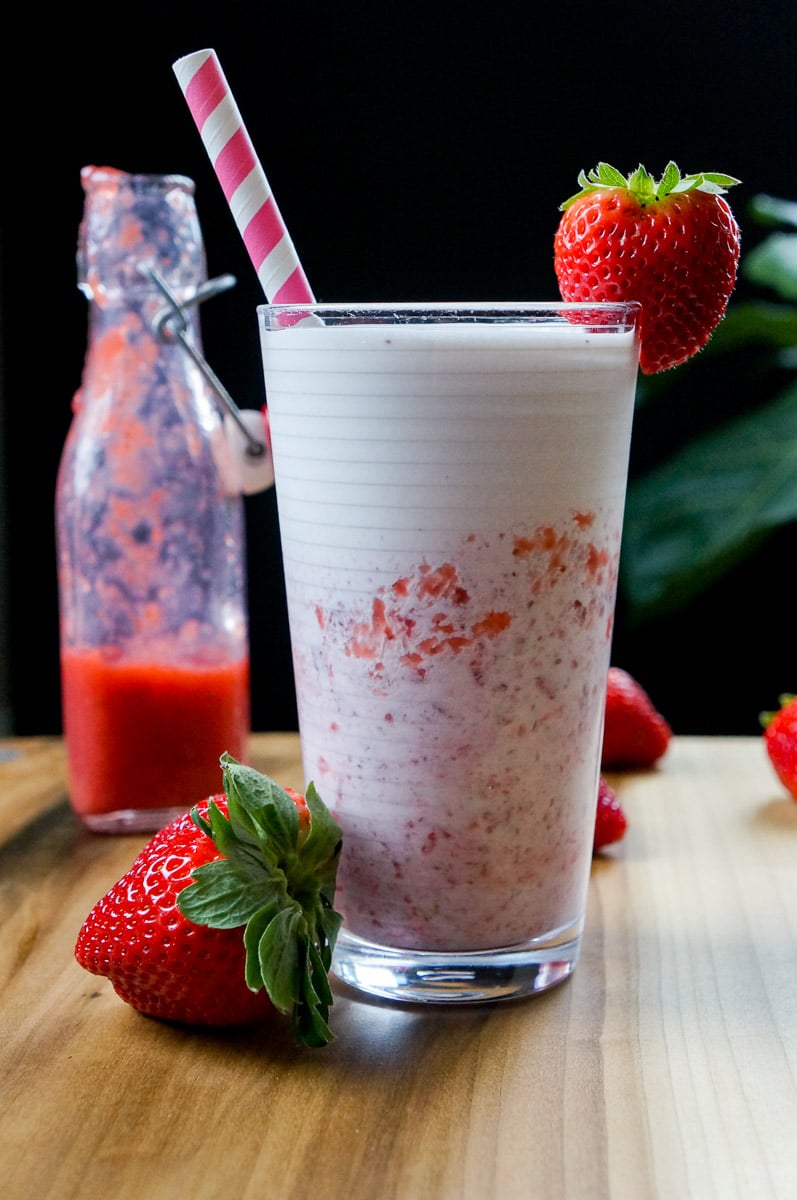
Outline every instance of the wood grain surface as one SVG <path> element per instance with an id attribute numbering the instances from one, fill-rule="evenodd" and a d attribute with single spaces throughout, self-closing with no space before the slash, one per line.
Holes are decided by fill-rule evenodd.
<path id="1" fill-rule="evenodd" d="M 336 984 L 333 1045 L 317 1051 L 292 1047 L 278 1021 L 253 1031 L 202 1032 L 143 1018 L 119 1000 L 107 983 L 81 971 L 72 957 L 77 930 L 94 902 L 128 867 L 147 836 L 103 836 L 84 833 L 68 806 L 61 740 L 45 738 L 0 742 L 0 1195 L 6 1200 L 452 1200 L 793 1200 L 797 1195 L 797 805 L 786 797 L 766 760 L 761 739 L 677 739 L 656 771 L 612 777 L 630 822 L 626 839 L 593 863 L 587 932 L 581 961 L 571 981 L 532 999 L 459 1009 L 405 1007 L 364 1000 Z M 302 785 L 297 736 L 257 735 L 251 761 L 285 784 Z"/>

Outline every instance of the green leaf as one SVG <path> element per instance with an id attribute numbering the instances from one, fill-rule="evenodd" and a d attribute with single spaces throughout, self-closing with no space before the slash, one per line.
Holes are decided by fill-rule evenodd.
<path id="1" fill-rule="evenodd" d="M 184 916 L 198 924 L 220 929 L 243 927 L 246 984 L 255 991 L 264 987 L 276 1009 L 289 1015 L 297 1039 L 313 1046 L 325 1045 L 332 1037 L 327 1020 L 332 999 L 327 974 L 342 918 L 333 908 L 337 868 L 342 846 L 341 830 L 311 783 L 306 790 L 310 822 L 303 824 L 291 795 L 270 778 L 224 754 L 221 759 L 229 817 L 212 801 L 205 819 L 196 809 L 191 814 L 198 827 L 211 838 L 222 857 L 194 869 L 191 883 L 179 893 L 177 904 Z"/>
<path id="2" fill-rule="evenodd" d="M 705 182 L 712 184 L 723 190 L 740 185 L 741 181 L 737 178 L 723 173 L 711 172 L 703 172 L 702 177 Z"/>
<path id="3" fill-rule="evenodd" d="M 578 177 L 580 191 L 560 205 L 560 210 L 565 210 L 582 197 L 592 192 L 608 188 L 623 188 L 634 194 L 643 204 L 655 200 L 660 200 L 672 193 L 681 193 L 698 190 L 714 194 L 722 194 L 729 188 L 738 184 L 739 180 L 729 175 L 716 172 L 705 172 L 683 176 L 675 163 L 671 160 L 667 165 L 658 184 L 641 163 L 628 178 L 608 163 L 602 162 L 588 172 L 580 171 Z"/>
<path id="4" fill-rule="evenodd" d="M 208 818 L 201 815 L 195 806 L 191 811 L 191 817 L 194 823 L 201 830 L 209 837 L 215 841 L 212 820 L 224 819 L 215 801 L 211 800 L 208 807 Z"/>
<path id="5" fill-rule="evenodd" d="M 330 965 L 331 952 L 334 948 L 342 923 L 342 916 L 332 908 L 331 901 L 327 900 L 323 905 L 317 920 L 317 925 L 320 925 L 323 932 L 323 939 L 319 938 L 319 943 L 323 944 L 323 952 L 324 966 L 328 969 Z"/>
<path id="6" fill-rule="evenodd" d="M 308 1046 L 320 1047 L 326 1045 L 332 1038 L 332 1034 L 325 1018 L 326 1014 L 324 1008 L 317 1008 L 306 1002 L 297 1012 L 294 1022 L 294 1034 L 297 1041 Z"/>
<path id="7" fill-rule="evenodd" d="M 251 916 L 244 931 L 244 945 L 246 954 L 245 975 L 247 986 L 254 991 L 258 991 L 266 985 L 262 975 L 259 953 L 260 942 L 266 929 L 279 911 L 285 901 L 283 897 L 264 906 Z"/>
<path id="8" fill-rule="evenodd" d="M 289 1013 L 301 995 L 303 975 L 306 971 L 307 949 L 307 939 L 302 934 L 303 916 L 299 907 L 293 905 L 278 912 L 267 925 L 259 940 L 258 953 L 261 974 L 265 988 L 274 1006 L 283 1013 Z"/>
<path id="9" fill-rule="evenodd" d="M 308 951 L 310 971 L 306 974 L 308 981 L 306 995 L 307 999 L 312 996 L 319 1005 L 331 1006 L 334 1001 L 327 974 L 327 964 L 323 962 L 317 948 L 314 944 L 308 943 Z"/>
<path id="10" fill-rule="evenodd" d="M 736 352 L 747 347 L 778 350 L 797 345 L 797 308 L 761 301 L 740 302 L 728 309 L 725 317 L 715 331 L 710 341 L 695 362 L 699 365 L 700 360 L 717 353 Z M 670 372 L 667 383 L 678 383 L 677 372 Z M 659 378 L 664 379 L 667 373 L 661 373 Z"/>
<path id="11" fill-rule="evenodd" d="M 680 170 L 675 163 L 670 161 L 665 169 L 658 187 L 656 193 L 657 198 L 661 199 L 677 188 L 681 180 Z"/>
<path id="12" fill-rule="evenodd" d="M 208 827 L 206 828 L 200 823 L 202 818 L 196 821 L 212 839 L 220 853 L 226 855 L 241 854 L 247 844 L 242 830 L 234 831 L 230 820 L 221 811 L 213 801 L 208 808 Z M 253 841 L 251 849 L 256 852 L 257 846 Z"/>
<path id="13" fill-rule="evenodd" d="M 767 728 L 782 709 L 792 703 L 795 698 L 794 694 L 788 693 L 783 693 L 778 696 L 779 709 L 772 711 L 763 711 L 759 713 L 759 722 L 763 729 Z"/>
<path id="14" fill-rule="evenodd" d="M 342 844 L 342 835 L 340 827 L 322 801 L 312 781 L 306 789 L 305 798 L 311 814 L 310 831 L 302 847 L 301 857 L 303 866 L 312 871 L 321 882 L 321 887 L 328 887 L 330 883 L 334 884 L 338 861 Z"/>
<path id="15" fill-rule="evenodd" d="M 226 755 L 221 760 L 231 819 L 240 823 L 242 829 L 247 831 L 251 839 L 269 852 L 278 855 L 290 854 L 295 849 L 299 828 L 299 818 L 295 805 L 287 792 L 268 777 Z"/>
<path id="16" fill-rule="evenodd" d="M 285 876 L 273 880 L 264 875 L 244 877 L 228 859 L 219 859 L 196 868 L 192 873 L 193 883 L 180 892 L 176 901 L 182 914 L 193 923 L 219 929 L 235 928 L 246 924 L 265 903 L 285 902 Z"/>
<path id="17" fill-rule="evenodd" d="M 305 1012 L 309 1013 L 309 1019 L 296 1022 L 297 1037 L 301 1039 L 307 1046 L 323 1046 L 331 1040 L 332 1035 L 328 1025 L 322 1014 L 324 1009 L 312 1009 L 306 1008 Z"/>
<path id="18" fill-rule="evenodd" d="M 776 232 L 771 234 L 761 243 L 748 252 L 743 261 L 744 276 L 755 284 L 772 289 L 786 301 L 797 301 L 797 234 Z"/>
<path id="19" fill-rule="evenodd" d="M 757 223 L 770 226 L 783 225 L 797 228 L 797 202 L 780 199 L 766 194 L 759 194 L 753 197 L 749 205 L 750 214 Z"/>
<path id="20" fill-rule="evenodd" d="M 740 181 L 734 177 L 716 172 L 703 172 L 683 176 L 680 180 L 671 190 L 676 193 L 684 193 L 697 190 L 711 194 L 718 195 L 724 194 L 729 187 L 738 185 Z"/>
<path id="21" fill-rule="evenodd" d="M 564 211 L 585 195 L 610 187 L 628 187 L 628 180 L 622 174 L 609 164 L 601 162 L 598 166 L 587 173 L 582 169 L 578 176 L 579 191 L 567 199 L 559 206 L 560 210 Z"/>
<path id="22" fill-rule="evenodd" d="M 767 405 L 695 440 L 659 467 L 634 482 L 629 486 L 621 567 L 622 590 L 629 603 L 631 621 L 682 607 L 736 562 L 742 559 L 775 527 L 797 519 L 797 383 Z"/>
<path id="23" fill-rule="evenodd" d="M 590 172 L 589 177 L 591 181 L 603 187 L 626 187 L 628 184 L 626 177 L 618 170 L 609 164 L 604 162 L 598 164 L 597 169 Z"/>
<path id="24" fill-rule="evenodd" d="M 710 194 L 721 195 L 725 193 L 729 187 L 738 185 L 740 181 L 734 177 L 715 172 L 703 172 L 684 176 L 672 190 L 679 193 L 699 190 Z"/>
<path id="25" fill-rule="evenodd" d="M 656 196 L 656 182 L 641 163 L 634 173 L 629 176 L 627 183 L 628 188 L 638 196 L 641 200 L 654 199 Z"/>
<path id="26" fill-rule="evenodd" d="M 326 1044 L 332 1037 L 328 1024 L 329 1006 L 332 1001 L 332 994 L 328 987 L 325 972 L 312 962 L 312 951 L 308 948 L 308 961 L 302 976 L 302 991 L 301 1002 L 295 1006 L 293 1014 L 295 1037 L 304 1044 L 318 1046 Z M 321 985 L 320 990 L 316 987 L 317 983 Z"/>

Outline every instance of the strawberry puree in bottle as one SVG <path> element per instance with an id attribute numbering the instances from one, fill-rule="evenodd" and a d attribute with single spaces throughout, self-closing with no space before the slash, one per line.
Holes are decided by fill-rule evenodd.
<path id="1" fill-rule="evenodd" d="M 249 726 L 249 669 L 242 499 L 230 485 L 218 408 L 201 374 L 180 345 L 158 336 L 155 318 L 165 305 L 164 295 L 141 268 L 154 270 L 183 305 L 207 278 L 192 181 L 179 176 L 132 175 L 110 168 L 86 167 L 81 174 L 86 199 L 79 240 L 79 284 L 90 301 L 89 336 L 84 368 L 58 475 L 56 513 L 61 641 L 62 705 L 72 807 L 88 828 L 106 832 L 155 829 L 221 786 L 220 754 L 246 757 Z M 184 308 L 192 342 L 201 351 L 197 305 Z"/>
<path id="2" fill-rule="evenodd" d="M 220 788 L 218 744 L 223 744 L 239 760 L 246 755 L 249 712 L 249 674 L 247 661 L 213 664 L 169 662 L 166 656 L 143 661 L 119 660 L 101 650 L 66 651 L 61 656 L 63 703 L 71 760 L 80 766 L 72 772 L 71 801 L 78 814 L 102 818 L 112 797 L 116 810 L 137 814 L 138 827 L 154 811 L 174 808 L 175 779 L 185 795 L 200 798 Z"/>
<path id="3" fill-rule="evenodd" d="M 638 356 L 634 305 L 579 310 L 558 305 L 431 306 L 319 307 L 312 322 L 272 305 L 259 310 L 305 770 L 344 829 L 336 904 L 345 917 L 333 969 L 352 986 L 398 999 L 440 1001 L 498 998 L 539 990 L 568 977 L 578 959 L 590 870 L 603 721 Z"/>

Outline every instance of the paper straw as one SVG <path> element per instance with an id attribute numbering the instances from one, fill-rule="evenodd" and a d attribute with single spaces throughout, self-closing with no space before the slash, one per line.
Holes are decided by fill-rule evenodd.
<path id="1" fill-rule="evenodd" d="M 314 303 L 314 297 L 262 167 L 258 159 L 214 50 L 204 49 L 185 56 L 173 63 L 173 69 L 268 301 L 273 304 Z"/>

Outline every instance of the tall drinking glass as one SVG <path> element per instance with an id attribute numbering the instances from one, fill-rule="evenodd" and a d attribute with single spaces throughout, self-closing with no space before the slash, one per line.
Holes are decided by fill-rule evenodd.
<path id="1" fill-rule="evenodd" d="M 345 835 L 335 904 L 345 917 L 332 968 L 341 980 L 366 992 L 409 1001 L 472 1001 L 515 996 L 547 988 L 570 975 L 579 956 L 591 862 L 603 721 L 638 359 L 637 306 L 547 304 L 261 306 L 258 310 L 305 773 L 338 819 Z"/>

